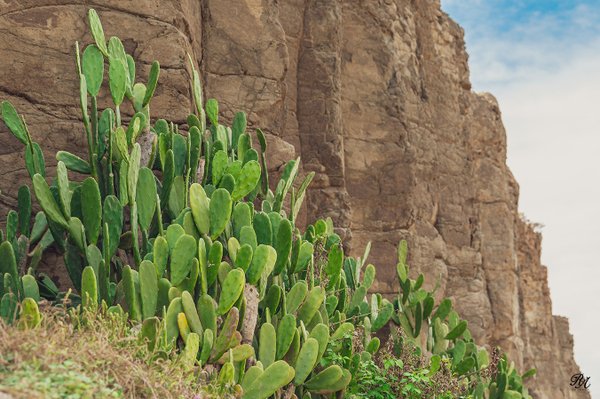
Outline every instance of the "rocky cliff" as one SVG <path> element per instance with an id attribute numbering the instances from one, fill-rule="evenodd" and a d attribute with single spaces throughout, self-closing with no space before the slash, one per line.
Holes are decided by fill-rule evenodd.
<path id="1" fill-rule="evenodd" d="M 218 98 L 224 118 L 230 119 L 237 110 L 246 110 L 252 126 L 261 126 L 268 134 L 271 158 L 269 167 L 275 171 L 294 155 L 302 156 L 304 171 L 318 172 L 307 200 L 306 219 L 331 215 L 346 238 L 347 249 L 359 255 L 368 241 L 373 241 L 370 261 L 379 267 L 378 289 L 389 293 L 395 291 L 394 248 L 400 238 L 408 238 L 413 272 L 425 272 L 431 285 L 440 279 L 439 295 L 451 296 L 480 344 L 501 345 L 520 368 L 538 367 L 538 375 L 532 383 L 536 398 L 584 398 L 590 395 L 569 389 L 570 376 L 577 372 L 567 320 L 553 315 L 545 268 L 540 263 L 540 237 L 518 215 L 518 186 L 506 165 L 506 137 L 498 104 L 491 95 L 472 93 L 462 29 L 442 11 L 438 0 L 228 0 L 162 0 L 112 1 L 0 0 L 0 97 L 10 99 L 24 115 L 34 137 L 44 146 L 50 168 L 56 164 L 51 155 L 58 148 L 83 153 L 84 138 L 79 118 L 73 48 L 74 41 L 89 42 L 84 15 L 91 5 L 99 11 L 107 35 L 118 34 L 138 63 L 138 76 L 146 76 L 152 59 L 161 61 L 161 80 L 153 105 L 153 114 L 182 123 L 191 107 L 185 53 L 190 53 L 201 68 L 207 97 Z M 4 217 L 8 206 L 14 205 L 18 185 L 26 179 L 21 148 L 0 126 L 0 214 Z"/>

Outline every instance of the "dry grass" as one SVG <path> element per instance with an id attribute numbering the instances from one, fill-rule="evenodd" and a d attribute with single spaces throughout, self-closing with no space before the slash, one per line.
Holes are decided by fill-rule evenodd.
<path id="1" fill-rule="evenodd" d="M 145 344 L 139 342 L 126 320 L 119 316 L 104 313 L 86 315 L 84 324 L 80 315 L 69 314 L 59 307 L 43 306 L 43 323 L 35 329 L 23 330 L 0 322 L 0 393 L 6 393 L 15 398 L 202 398 L 201 387 L 193 371 L 186 372 L 178 363 L 175 354 L 165 354 L 165 360 L 157 360 L 155 354 L 149 353 Z"/>

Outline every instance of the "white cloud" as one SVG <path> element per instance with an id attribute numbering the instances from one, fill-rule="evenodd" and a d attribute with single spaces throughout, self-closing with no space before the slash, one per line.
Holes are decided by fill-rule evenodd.
<path id="1" fill-rule="evenodd" d="M 508 136 L 508 163 L 520 184 L 520 208 L 531 220 L 545 224 L 542 260 L 549 268 L 549 282 L 552 294 L 554 313 L 568 316 L 575 336 L 576 359 L 586 374 L 600 377 L 600 351 L 594 350 L 600 327 L 600 302 L 596 297 L 600 283 L 600 266 L 596 249 L 600 247 L 600 135 L 598 131 L 600 120 L 598 94 L 600 90 L 600 45 L 595 47 L 597 56 L 584 52 L 567 61 L 557 72 L 536 74 L 523 81 L 494 89 L 500 103 Z"/>

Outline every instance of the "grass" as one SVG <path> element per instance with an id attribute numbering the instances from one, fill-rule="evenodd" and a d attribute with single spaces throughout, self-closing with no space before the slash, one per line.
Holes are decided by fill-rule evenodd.
<path id="1" fill-rule="evenodd" d="M 136 331 L 123 316 L 102 312 L 81 316 L 75 312 L 67 312 L 64 307 L 42 305 L 43 321 L 36 329 L 24 330 L 0 322 L 0 392 L 10 395 L 14 398 L 180 398 L 209 398 L 210 384 L 201 381 L 196 370 L 186 370 L 179 363 L 175 353 L 163 353 L 163 360 L 147 350 L 147 346 L 138 340 Z"/>

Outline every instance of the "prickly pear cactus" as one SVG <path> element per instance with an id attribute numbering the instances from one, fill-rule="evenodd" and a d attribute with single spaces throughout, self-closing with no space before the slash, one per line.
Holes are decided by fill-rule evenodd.
<path id="1" fill-rule="evenodd" d="M 301 158 L 287 162 L 279 181 L 271 186 L 267 169 L 267 141 L 263 131 L 249 132 L 245 113 L 236 112 L 230 128 L 220 116 L 216 99 L 204 101 L 200 79 L 193 56 L 189 56 L 194 110 L 182 127 L 163 119 L 153 120 L 149 107 L 159 84 L 160 62 L 152 62 L 148 76 L 137 82 L 135 62 L 116 36 L 107 41 L 98 14 L 90 9 L 87 17 L 93 40 L 81 54 L 76 43 L 77 78 L 80 83 L 79 100 L 87 150 L 84 156 L 58 151 L 56 176 L 46 176 L 44 156 L 22 117 L 8 101 L 1 102 L 2 119 L 16 140 L 24 145 L 24 163 L 32 179 L 31 187 L 41 211 L 32 218 L 32 197 L 27 185 L 19 189 L 18 208 L 7 215 L 6 232 L 0 232 L 0 317 L 23 328 L 34 328 L 42 321 L 37 302 L 43 298 L 55 301 L 61 294 L 54 283 L 36 269 L 46 249 L 52 247 L 64 256 L 64 263 L 83 308 L 91 312 L 104 311 L 124 314 L 140 326 L 139 336 L 157 356 L 177 350 L 182 367 L 191 372 L 207 366 L 216 369 L 218 382 L 234 386 L 244 399 L 291 398 L 341 398 L 358 373 L 358 364 L 376 357 L 383 343 L 374 334 L 394 322 L 402 331 L 402 338 L 430 356 L 432 371 L 444 361 L 451 363 L 451 371 L 474 387 L 473 398 L 529 397 L 520 375 L 503 360 L 493 381 L 482 372 L 490 361 L 487 351 L 474 343 L 465 320 L 460 319 L 447 298 L 436 304 L 434 293 L 423 288 L 424 276 L 409 278 L 407 241 L 399 242 L 397 269 L 399 292 L 393 300 L 372 291 L 376 277 L 376 266 L 367 263 L 371 244 L 359 258 L 345 256 L 341 237 L 335 233 L 332 219 L 318 220 L 302 231 L 295 223 L 314 172 L 301 178 Z M 113 104 L 100 110 L 97 97 L 112 98 Z M 131 117 L 120 114 L 125 105 L 135 113 Z M 72 173 L 84 174 L 81 180 Z"/>

